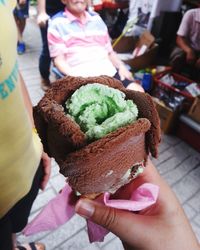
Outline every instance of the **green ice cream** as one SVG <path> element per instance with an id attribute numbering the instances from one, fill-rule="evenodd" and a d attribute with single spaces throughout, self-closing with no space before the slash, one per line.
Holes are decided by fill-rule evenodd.
<path id="1" fill-rule="evenodd" d="M 125 100 L 125 94 L 117 89 L 112 88 L 98 83 L 94 83 L 92 84 L 88 84 L 81 87 L 74 92 L 70 99 L 69 98 L 66 102 L 67 113 L 78 123 L 82 130 L 86 135 L 89 140 L 93 140 L 101 138 L 111 132 L 114 131 L 120 127 L 127 125 L 133 122 L 137 119 L 138 111 L 137 107 L 132 100 Z"/>

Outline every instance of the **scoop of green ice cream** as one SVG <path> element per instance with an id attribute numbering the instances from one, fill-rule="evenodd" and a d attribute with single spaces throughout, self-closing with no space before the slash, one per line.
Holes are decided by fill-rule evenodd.
<path id="1" fill-rule="evenodd" d="M 66 100 L 66 106 L 68 113 L 80 126 L 83 132 L 85 132 L 88 139 L 91 140 L 102 138 L 104 136 L 120 127 L 127 125 L 133 122 L 137 119 L 138 111 L 136 106 L 132 100 L 125 100 L 125 94 L 117 89 L 112 88 L 102 84 L 94 83 L 92 84 L 88 84 L 81 87 L 74 92 L 70 99 Z"/>

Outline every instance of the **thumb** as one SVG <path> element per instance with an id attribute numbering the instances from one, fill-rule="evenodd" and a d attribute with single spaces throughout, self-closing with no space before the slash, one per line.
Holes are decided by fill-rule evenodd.
<path id="1" fill-rule="evenodd" d="M 95 223 L 100 225 L 104 227 L 118 236 L 121 240 L 126 242 L 132 245 L 137 245 L 136 241 L 139 242 L 142 240 L 141 238 L 143 230 L 143 225 L 141 218 L 138 221 L 138 216 L 140 217 L 140 215 L 134 214 L 128 211 L 121 210 L 113 208 L 103 205 L 91 200 L 85 199 L 80 199 L 77 203 L 75 207 L 76 213 L 85 218 L 89 219 Z"/>
<path id="2" fill-rule="evenodd" d="M 124 75 L 120 75 L 120 80 L 123 81 L 125 80 L 125 76 Z"/>

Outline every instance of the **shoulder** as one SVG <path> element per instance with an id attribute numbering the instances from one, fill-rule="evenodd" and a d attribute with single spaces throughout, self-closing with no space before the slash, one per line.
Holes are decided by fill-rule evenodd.
<path id="1" fill-rule="evenodd" d="M 89 11 L 87 12 L 90 17 L 91 21 L 93 21 L 94 24 L 97 24 L 102 26 L 106 26 L 105 23 L 98 13 L 97 13 L 94 11 Z"/>
<path id="2" fill-rule="evenodd" d="M 196 15 L 200 15 L 200 9 L 192 9 L 188 10 L 185 14 L 184 13 L 183 20 L 193 21 L 192 20 L 196 18 Z"/>
<path id="3" fill-rule="evenodd" d="M 193 10 L 193 17 L 196 21 L 200 22 L 200 8 L 197 8 Z"/>
<path id="4" fill-rule="evenodd" d="M 190 15 L 197 15 L 195 14 L 200 13 L 200 8 L 196 8 L 192 9 L 189 9 L 188 12 L 187 10 L 185 14 Z"/>
<path id="5" fill-rule="evenodd" d="M 101 21 L 103 21 L 99 14 L 96 12 L 92 10 L 91 10 L 87 11 L 87 12 L 91 19 Z"/>
<path id="6" fill-rule="evenodd" d="M 64 11 L 61 11 L 59 12 L 52 17 L 51 18 L 49 21 L 49 25 L 48 26 L 49 28 L 53 28 L 60 29 L 62 27 L 64 26 L 62 25 L 68 25 L 70 22 L 67 16 L 66 16 Z"/>
<path id="7" fill-rule="evenodd" d="M 99 14 L 93 10 L 89 10 L 91 9 L 87 10 L 87 13 L 91 16 L 99 16 Z"/>
<path id="8" fill-rule="evenodd" d="M 68 18 L 64 15 L 64 11 L 61 11 L 57 13 L 51 17 L 51 19 L 52 21 L 59 18 Z"/>

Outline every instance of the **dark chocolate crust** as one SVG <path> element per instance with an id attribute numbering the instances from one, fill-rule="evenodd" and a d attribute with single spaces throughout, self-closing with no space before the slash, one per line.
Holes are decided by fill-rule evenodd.
<path id="1" fill-rule="evenodd" d="M 143 161 L 145 162 L 149 153 L 156 158 L 158 154 L 158 145 L 160 141 L 160 129 L 159 118 L 153 102 L 151 98 L 148 94 L 125 89 L 120 81 L 107 76 L 93 77 L 84 78 L 80 77 L 72 77 L 68 76 L 53 83 L 52 86 L 34 109 L 34 118 L 37 129 L 43 143 L 45 151 L 56 160 L 60 167 L 60 172 L 69 179 L 68 181 L 72 188 L 82 194 L 101 193 L 107 191 L 115 186 L 125 174 L 130 167 Z M 89 83 L 100 83 L 111 87 L 116 88 L 125 93 L 127 99 L 133 100 L 137 105 L 139 112 L 139 119 L 134 123 L 119 129 L 98 140 L 88 144 L 85 136 L 78 125 L 68 116 L 64 113 L 64 103 L 79 87 Z"/>
<path id="2" fill-rule="evenodd" d="M 68 177 L 69 184 L 76 190 L 82 194 L 86 194 L 91 193 L 91 186 L 93 193 L 100 193 L 110 191 L 115 188 L 129 169 L 133 166 L 143 161 L 146 162 L 147 154 L 145 148 L 145 132 L 150 128 L 150 122 L 144 118 L 140 118 L 134 125 L 130 125 L 114 132 L 103 138 L 99 141 L 96 141 L 77 151 L 69 154 L 65 161 L 61 165 L 61 173 Z"/>

